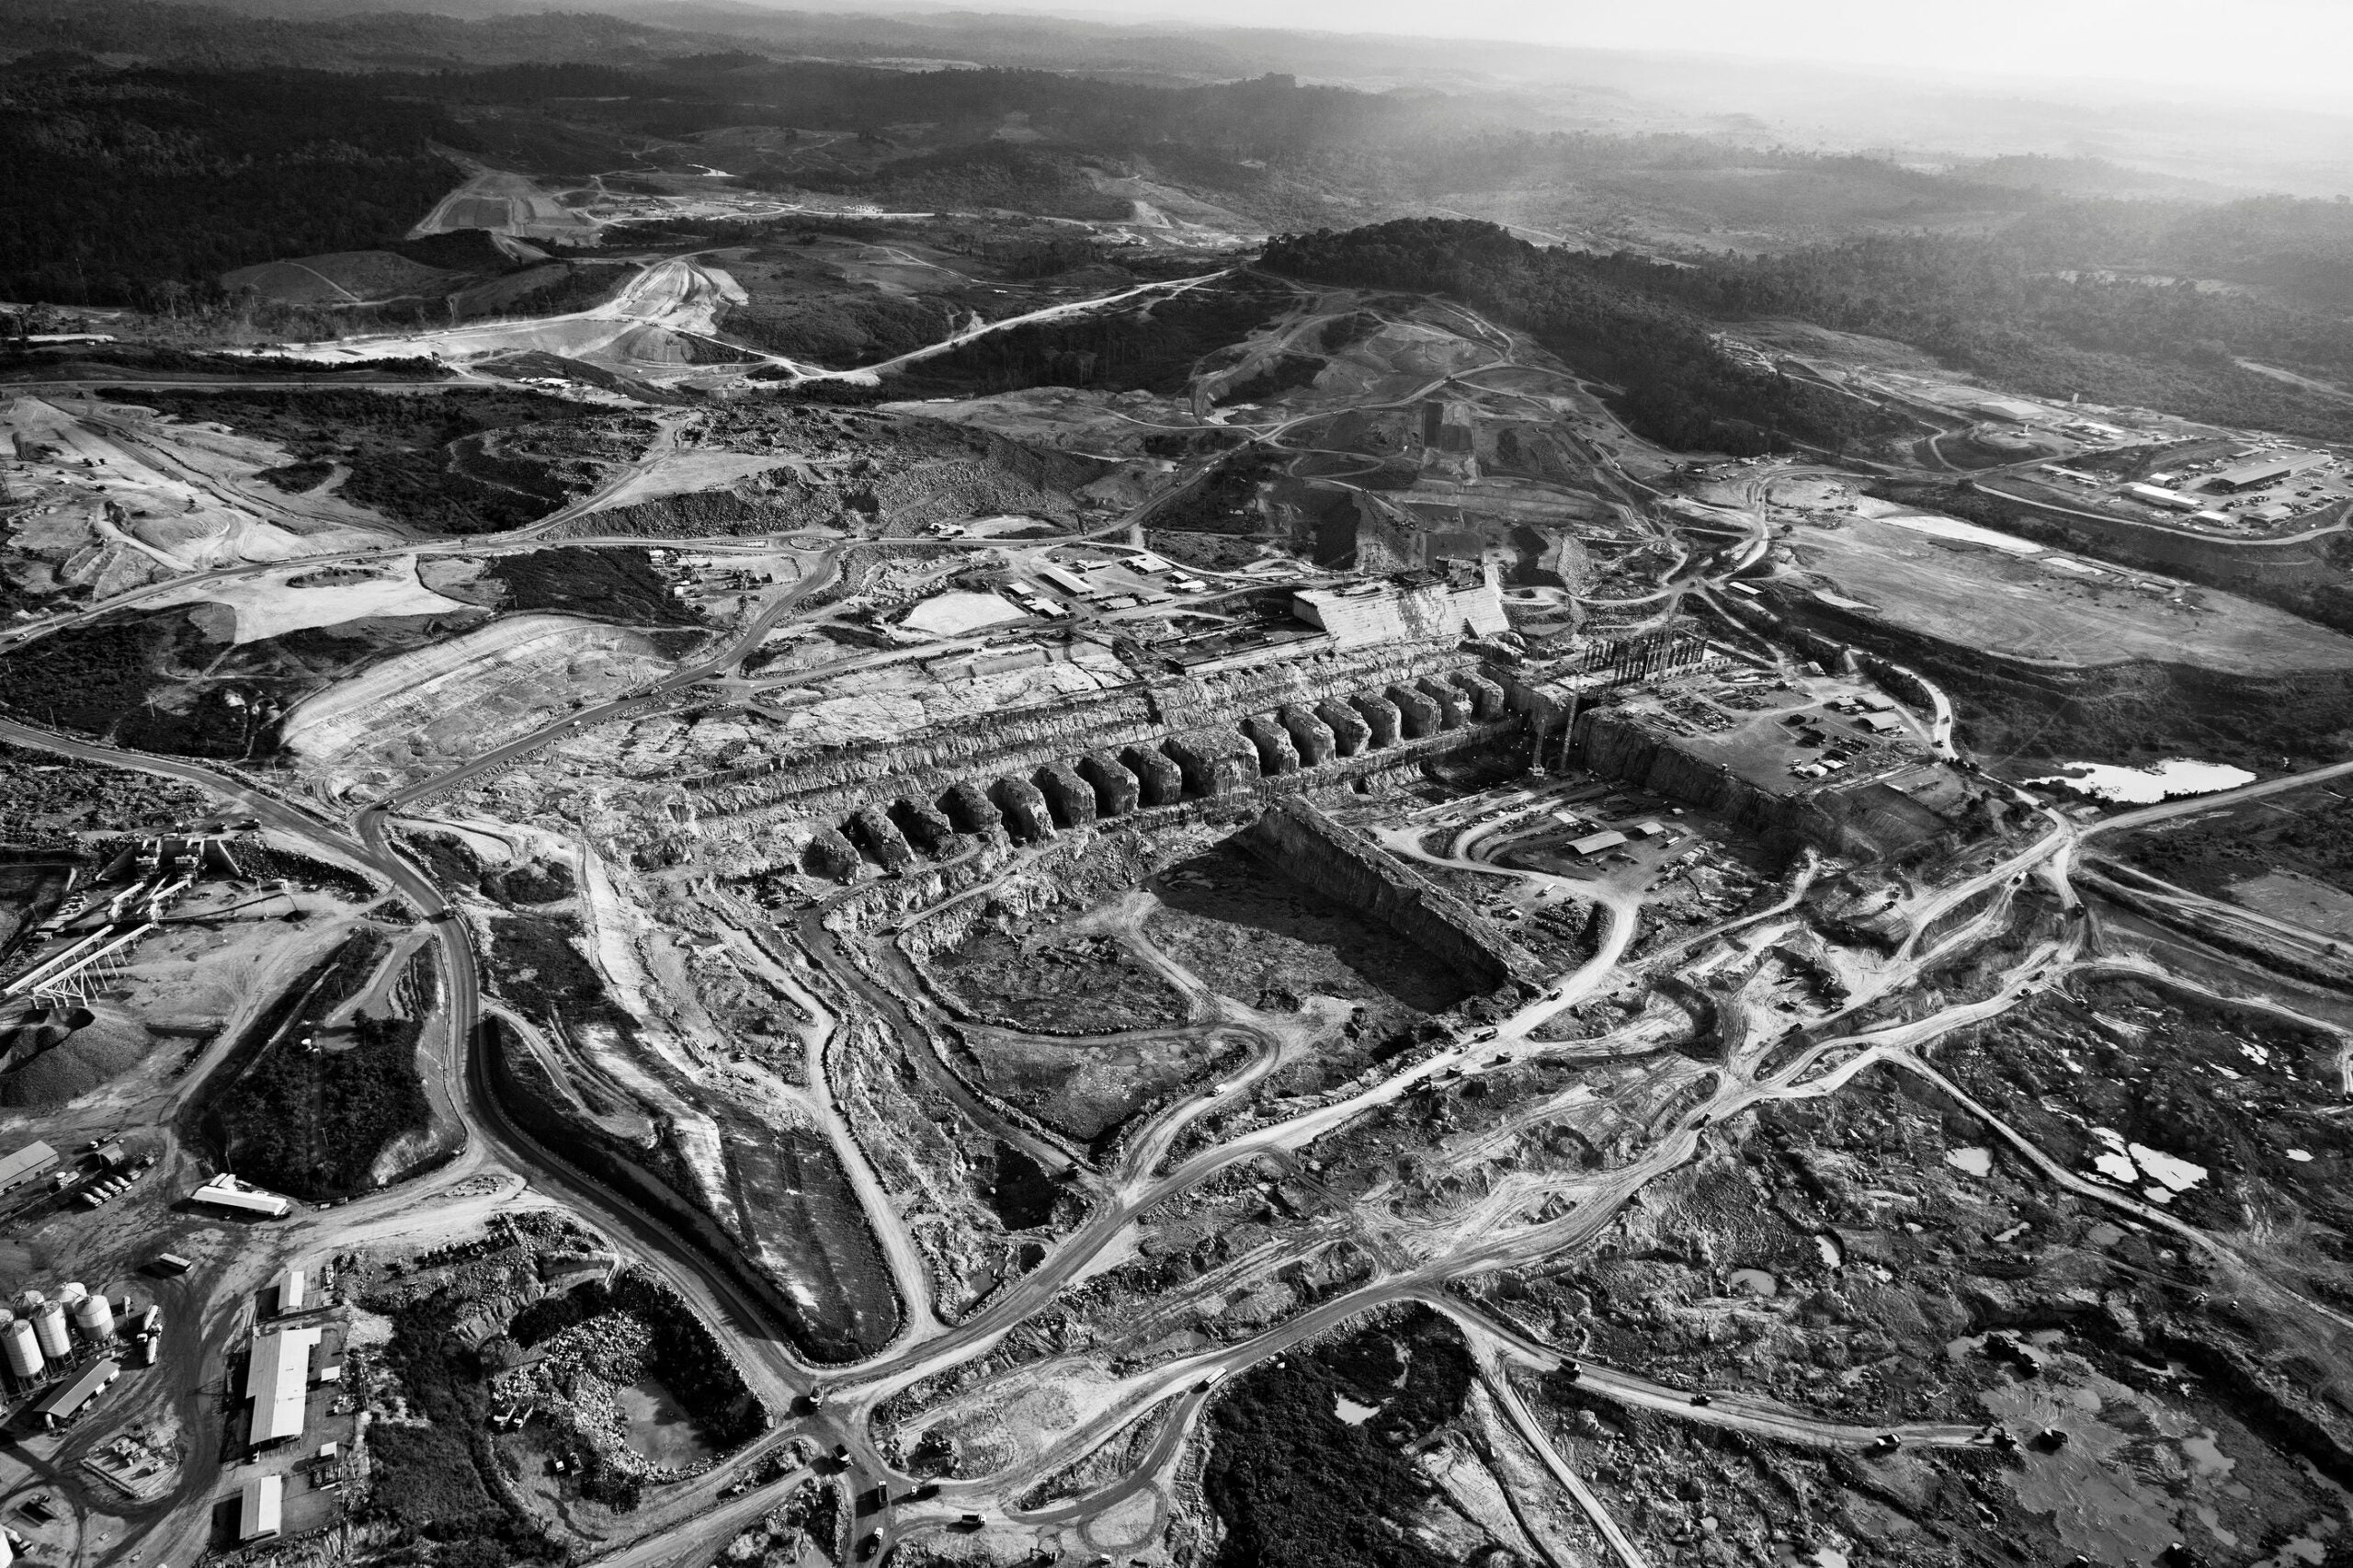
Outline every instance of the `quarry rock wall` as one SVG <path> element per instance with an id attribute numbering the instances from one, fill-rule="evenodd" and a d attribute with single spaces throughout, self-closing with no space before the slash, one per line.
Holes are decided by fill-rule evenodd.
<path id="1" fill-rule="evenodd" d="M 1878 859 L 1886 847 L 1860 830 L 1835 786 L 1781 794 L 1768 791 L 1721 765 L 1692 756 L 1645 727 L 1627 710 L 1605 706 L 1586 709 L 1574 717 L 1567 750 L 1570 761 L 1599 776 L 1626 781 L 1648 792 L 1682 801 L 1717 815 L 1784 848 L 1802 841 L 1820 845 L 1834 853 L 1860 859 Z"/>
<path id="2" fill-rule="evenodd" d="M 1368 916 L 1436 955 L 1489 992 L 1515 983 L 1533 991 L 1545 983 L 1542 968 L 1459 897 L 1436 886 L 1356 831 L 1338 823 L 1306 800 L 1294 798 L 1271 806 L 1239 839 L 1240 843 L 1287 876 Z"/>

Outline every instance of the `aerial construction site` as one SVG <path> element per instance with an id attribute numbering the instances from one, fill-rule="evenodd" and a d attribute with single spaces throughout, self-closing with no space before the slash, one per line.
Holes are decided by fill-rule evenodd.
<path id="1" fill-rule="evenodd" d="M 2353 1262 L 2344 1253 L 2353 1084 L 2353 635 L 2313 609 L 2347 559 L 2233 503 L 2203 520 L 2130 494 L 2150 461 L 2336 507 L 2334 457 L 2220 466 L 2268 438 L 2127 407 L 2036 404 L 1760 329 L 1737 348 L 1875 410 L 1854 451 L 1669 452 L 1532 335 L 1447 296 L 1333 281 L 1200 219 L 1093 271 L 1039 283 L 911 212 L 787 233 L 799 207 L 679 201 L 656 215 L 728 224 L 580 311 L 268 347 L 249 375 L 82 367 L 9 386 L 0 484 L 0 1561 L 65 1564 L 1471 1564 L 2328 1563 L 2353 1551 Z M 742 323 L 822 262 L 835 286 L 951 300 L 929 342 L 884 355 L 767 348 Z M 485 164 L 421 226 L 555 244 L 611 221 Z"/>

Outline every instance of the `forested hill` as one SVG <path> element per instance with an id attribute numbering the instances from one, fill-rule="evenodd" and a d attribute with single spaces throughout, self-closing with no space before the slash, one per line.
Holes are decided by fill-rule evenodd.
<path id="1" fill-rule="evenodd" d="M 0 298 L 68 303 L 132 303 L 168 310 L 176 294 L 229 268 L 267 258 L 371 246 L 399 235 L 462 176 L 428 145 L 472 146 L 471 135 L 437 106 L 396 100 L 343 77 L 304 73 L 70 73 L 0 74 Z"/>
<path id="2" fill-rule="evenodd" d="M 1581 256 L 1569 265 L 1593 279 L 1724 321 L 1785 316 L 1907 343 L 1996 385 L 2058 398 L 2077 394 L 2095 403 L 2154 408 L 2195 419 L 2338 439 L 2353 437 L 2353 403 L 2243 368 L 2242 359 L 2353 387 L 2353 324 L 2340 311 L 2299 303 L 2280 290 L 2115 275 L 2097 269 L 2100 257 L 2130 253 L 2109 222 L 2063 223 L 2078 208 L 2037 214 L 2036 226 L 1984 237 L 1924 234 L 1871 238 L 1762 257 L 1682 251 L 1666 262 L 1627 254 Z M 2325 290 L 2353 251 L 2342 239 L 2332 256 L 2324 232 L 2299 249 L 2284 236 L 2267 251 L 2256 238 L 2268 217 L 2290 233 L 2307 226 L 2311 209 L 2327 216 L 2336 203 L 2241 204 L 2242 238 L 2230 243 L 2206 212 L 2188 229 L 2177 209 L 2119 215 L 2146 224 L 2150 244 L 2194 253 L 2210 234 L 2215 270 L 2245 273 L 2268 261 L 2314 290 Z"/>
<path id="3" fill-rule="evenodd" d="M 1860 403 L 1736 360 L 1717 345 L 1707 324 L 1688 309 L 1597 274 L 1590 256 L 1564 249 L 1539 249 L 1491 223 L 1411 218 L 1342 233 L 1279 235 L 1267 243 L 1261 263 L 1270 270 L 1309 281 L 1449 294 L 1527 332 L 1570 364 L 1623 389 L 1613 404 L 1633 431 L 1670 448 L 1753 455 L 1795 441 L 1835 449 L 1883 428 L 1881 419 Z"/>

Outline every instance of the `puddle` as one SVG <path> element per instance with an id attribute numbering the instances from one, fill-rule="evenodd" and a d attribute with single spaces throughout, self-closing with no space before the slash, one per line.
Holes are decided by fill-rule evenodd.
<path id="1" fill-rule="evenodd" d="M 1843 1251 L 1836 1239 L 1826 1234 L 1816 1234 L 1813 1239 L 1824 1264 L 1832 1269 L 1843 1267 Z"/>
<path id="2" fill-rule="evenodd" d="M 1360 1426 L 1381 1409 L 1381 1404 L 1366 1405 L 1352 1401 L 1342 1395 L 1335 1394 L 1335 1416 L 1342 1423 L 1352 1426 Z"/>
<path id="3" fill-rule="evenodd" d="M 1728 1285 L 1733 1292 L 1760 1297 L 1770 1297 L 1778 1294 L 1778 1282 L 1773 1275 L 1761 1269 L 1743 1268 L 1732 1272 L 1728 1278 Z"/>
<path id="4" fill-rule="evenodd" d="M 2206 1167 L 2139 1143 L 2129 1143 L 2112 1129 L 2094 1128 L 2091 1131 L 2106 1148 L 2092 1157 L 2092 1167 L 2104 1177 L 2121 1186 L 2132 1187 L 2147 1177 L 2149 1184 L 2143 1194 L 2160 1204 L 2206 1178 Z"/>
<path id="5" fill-rule="evenodd" d="M 2028 779 L 2029 785 L 2059 785 L 2078 793 L 2114 802 L 2142 804 L 2233 789 L 2255 781 L 2255 773 L 2226 765 L 2208 764 L 2187 759 L 2170 759 L 2143 769 L 2107 764 L 2079 762 L 2067 764 L 2065 773 Z"/>
<path id="6" fill-rule="evenodd" d="M 670 1468 L 684 1468 L 713 1456 L 714 1450 L 703 1440 L 685 1411 L 667 1390 L 649 1378 L 616 1391 L 616 1401 L 628 1424 L 627 1440 L 632 1449 L 654 1463 Z"/>
<path id="7" fill-rule="evenodd" d="M 1949 1149 L 1944 1156 L 1947 1164 L 1971 1176 L 1983 1178 L 1990 1175 L 1993 1162 L 1991 1151 L 1987 1148 L 1972 1146 Z"/>

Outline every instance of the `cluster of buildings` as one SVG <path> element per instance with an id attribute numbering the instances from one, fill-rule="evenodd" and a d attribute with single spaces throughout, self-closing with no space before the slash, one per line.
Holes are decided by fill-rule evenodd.
<path id="1" fill-rule="evenodd" d="M 309 1397 L 313 1387 L 340 1384 L 342 1363 L 324 1360 L 313 1370 L 326 1332 L 318 1322 L 290 1323 L 316 1312 L 304 1269 L 290 1267 L 275 1280 L 272 1325 L 257 1332 L 253 1340 L 241 1391 L 251 1410 L 245 1446 L 256 1458 L 300 1444 L 308 1426 Z M 268 1540 L 281 1533 L 286 1474 L 277 1471 L 253 1476 L 241 1486 L 238 1501 L 238 1539 L 242 1543 Z M 312 1461 L 314 1475 L 325 1473 L 315 1484 L 334 1485 L 340 1456 L 337 1443 L 323 1444 Z"/>
<path id="2" fill-rule="evenodd" d="M 77 1282 L 67 1282 L 52 1297 L 34 1289 L 20 1292 L 8 1308 L 0 1308 L 0 1361 L 10 1387 L 19 1393 L 48 1387 L 31 1409 L 44 1427 L 61 1427 L 75 1420 L 120 1376 L 125 1363 L 151 1367 L 157 1359 L 163 1325 L 160 1309 L 153 1304 L 137 1310 L 128 1296 L 112 1301 Z"/>
<path id="3" fill-rule="evenodd" d="M 2338 460 L 2326 451 L 2266 449 L 2245 446 L 2224 454 L 2184 463 L 2117 486 L 2116 496 L 2157 509 L 2183 514 L 2191 521 L 2211 527 L 2238 527 L 2283 521 L 2325 501 L 2318 483 Z M 2082 488 L 2096 489 L 2109 483 L 2095 473 L 2051 462 L 2040 466 L 2041 474 Z"/>

